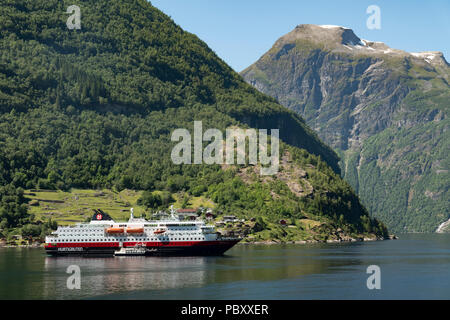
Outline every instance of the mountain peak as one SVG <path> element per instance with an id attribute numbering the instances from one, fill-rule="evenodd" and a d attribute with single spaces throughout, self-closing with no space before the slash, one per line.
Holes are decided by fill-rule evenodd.
<path id="1" fill-rule="evenodd" d="M 430 64 L 436 65 L 449 66 L 441 52 L 434 51 L 416 52 L 411 53 L 401 50 L 392 48 L 382 42 L 372 41 L 359 38 L 352 29 L 347 27 L 334 25 L 325 25 L 301 24 L 296 26 L 294 30 L 283 36 L 275 43 L 274 48 L 284 48 L 288 44 L 297 44 L 303 42 L 309 42 L 317 45 L 322 49 L 326 50 L 351 54 L 361 54 L 381 56 L 390 55 L 388 56 L 406 57 L 423 61 Z"/>
<path id="2" fill-rule="evenodd" d="M 437 64 L 441 65 L 450 66 L 449 65 L 444 56 L 442 52 L 436 51 L 425 51 L 423 52 L 415 52 L 409 53 L 413 56 L 417 58 L 422 59 L 427 62 L 431 64 Z"/>
<path id="3" fill-rule="evenodd" d="M 352 29 L 346 27 L 331 25 L 300 24 L 294 30 L 281 38 L 282 42 L 295 42 L 299 40 L 308 40 L 317 43 L 325 44 L 327 47 L 332 48 L 341 45 L 363 45 L 360 38 L 355 35 Z"/>

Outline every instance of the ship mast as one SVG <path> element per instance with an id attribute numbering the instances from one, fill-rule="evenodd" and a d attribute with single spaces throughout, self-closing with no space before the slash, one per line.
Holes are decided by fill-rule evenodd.
<path id="1" fill-rule="evenodd" d="M 129 222 L 133 222 L 134 218 L 133 212 L 133 208 L 131 208 L 130 211 L 130 217 Z"/>

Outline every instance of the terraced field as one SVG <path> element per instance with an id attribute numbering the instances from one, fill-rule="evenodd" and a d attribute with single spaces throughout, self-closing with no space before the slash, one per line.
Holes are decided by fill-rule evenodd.
<path id="1" fill-rule="evenodd" d="M 139 216 L 145 212 L 145 208 L 137 205 L 137 201 L 140 196 L 141 192 L 129 190 L 124 190 L 120 192 L 114 192 L 110 190 L 88 190 L 74 189 L 70 192 L 43 190 L 27 190 L 25 193 L 26 197 L 30 199 L 29 205 L 30 209 L 30 213 L 35 215 L 38 220 L 46 220 L 50 218 L 57 221 L 61 225 L 66 225 L 84 221 L 92 216 L 92 209 L 99 208 L 108 213 L 115 219 L 119 220 L 123 220 L 129 217 L 130 208 L 134 208 L 135 215 Z"/>
<path id="2" fill-rule="evenodd" d="M 36 219 L 44 221 L 50 219 L 57 221 L 61 225 L 70 225 L 78 222 L 82 222 L 91 217 L 93 213 L 92 209 L 100 209 L 108 213 L 116 220 L 128 220 L 130 213 L 130 209 L 134 207 L 134 216 L 139 217 L 144 213 L 149 219 L 151 212 L 144 207 L 137 204 L 137 202 L 143 192 L 126 189 L 120 192 L 107 189 L 96 190 L 73 189 L 69 192 L 46 190 L 26 190 L 25 195 L 29 200 L 29 212 L 35 215 Z M 201 197 L 192 197 L 189 201 L 189 207 L 197 208 L 201 206 L 213 208 L 215 206 L 213 202 Z M 175 208 L 180 208 L 184 197 L 180 193 L 175 193 L 171 196 L 177 201 L 173 204 Z"/>

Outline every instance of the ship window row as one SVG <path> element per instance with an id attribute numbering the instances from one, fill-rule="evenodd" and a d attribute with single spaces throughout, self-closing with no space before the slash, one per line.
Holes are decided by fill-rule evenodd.
<path id="1" fill-rule="evenodd" d="M 96 228 L 90 228 L 88 229 L 86 228 L 82 231 L 86 232 L 97 231 L 101 231 L 105 228 L 104 227 L 98 228 L 98 227 Z M 69 232 L 78 231 L 78 229 L 72 228 L 59 228 L 59 231 L 65 232 Z"/>
<path id="2" fill-rule="evenodd" d="M 104 233 L 103 232 L 106 230 L 103 228 L 101 229 L 87 230 L 83 230 L 81 234 Z M 169 231 L 183 231 L 190 232 L 191 230 L 200 229 L 198 228 L 193 228 L 189 227 L 187 228 L 169 228 Z M 77 230 L 67 230 L 61 229 L 57 231 L 63 233 L 73 233 L 79 231 Z M 155 228 L 152 228 L 150 229 L 153 230 Z M 122 227 L 124 226 L 120 226 L 118 227 Z M 148 228 L 145 229 L 149 229 L 151 228 Z"/>
<path id="3" fill-rule="evenodd" d="M 89 237 L 102 237 L 106 236 L 103 233 L 99 234 L 65 234 L 61 236 L 70 237 L 80 238 Z M 198 232 L 199 233 L 188 233 L 188 234 L 180 232 L 176 233 L 177 232 L 171 232 L 166 235 L 173 236 L 185 236 L 190 234 L 194 236 L 202 236 L 202 233 Z M 140 234 L 142 235 L 135 235 L 132 237 L 128 237 L 129 239 L 145 237 L 145 234 Z M 115 235 L 106 235 L 108 238 L 113 237 L 115 237 Z"/>
<path id="4" fill-rule="evenodd" d="M 126 241 L 138 240 L 136 239 L 87 239 L 83 240 L 83 241 L 79 239 L 61 239 L 60 242 L 116 242 L 120 240 L 121 241 Z M 204 238 L 163 238 L 159 239 L 153 238 L 146 238 L 144 239 L 139 239 L 139 241 L 155 241 L 159 240 L 164 241 L 170 240 L 168 241 L 175 241 L 196 240 L 204 240 Z"/>

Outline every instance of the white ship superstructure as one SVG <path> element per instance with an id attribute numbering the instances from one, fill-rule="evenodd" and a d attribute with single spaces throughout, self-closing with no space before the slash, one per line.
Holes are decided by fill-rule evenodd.
<path id="1" fill-rule="evenodd" d="M 170 219 L 150 221 L 140 218 L 134 218 L 132 212 L 128 222 L 116 222 L 107 214 L 100 210 L 96 210 L 90 223 L 79 223 L 73 226 L 58 227 L 56 231 L 46 238 L 46 249 L 48 253 L 56 255 L 76 253 L 86 254 L 90 253 L 97 254 L 138 255 L 161 255 L 165 254 L 184 255 L 206 255 L 221 254 L 236 244 L 241 239 L 233 238 L 224 238 L 216 232 L 214 226 L 205 224 L 203 220 L 187 221 L 182 221 L 172 214 Z"/>

